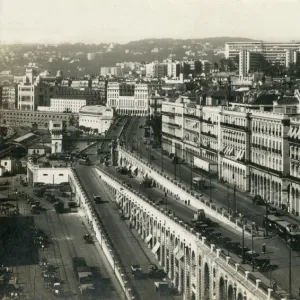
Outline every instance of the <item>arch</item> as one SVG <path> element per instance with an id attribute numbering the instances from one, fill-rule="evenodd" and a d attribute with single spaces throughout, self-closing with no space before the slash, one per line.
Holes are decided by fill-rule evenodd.
<path id="1" fill-rule="evenodd" d="M 240 292 L 239 294 L 238 292 L 237 300 L 245 300 Z"/>
<path id="2" fill-rule="evenodd" d="M 207 263 L 205 263 L 204 270 L 204 299 L 206 300 L 210 300 L 210 275 L 209 268 Z"/>
<path id="3" fill-rule="evenodd" d="M 235 300 L 234 297 L 234 293 L 232 285 L 229 285 L 228 290 L 228 295 L 227 299 L 230 300 Z"/>
<path id="4" fill-rule="evenodd" d="M 226 299 L 226 289 L 225 282 L 223 278 L 224 277 L 220 277 L 219 284 L 219 299 Z"/>

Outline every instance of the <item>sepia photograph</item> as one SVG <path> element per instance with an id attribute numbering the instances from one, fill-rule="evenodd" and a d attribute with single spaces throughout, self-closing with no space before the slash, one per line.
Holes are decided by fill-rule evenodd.
<path id="1" fill-rule="evenodd" d="M 300 0 L 75 0 L 0 0 L 0 299 L 11 300 L 300 300 L 300 205 Z"/>

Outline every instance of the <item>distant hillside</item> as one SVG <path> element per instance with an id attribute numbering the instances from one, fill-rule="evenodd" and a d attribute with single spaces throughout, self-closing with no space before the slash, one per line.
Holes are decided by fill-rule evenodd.
<path id="1" fill-rule="evenodd" d="M 10 70 L 14 71 L 18 70 L 18 73 L 23 74 L 25 70 L 25 66 L 32 62 L 37 63 L 41 70 L 49 70 L 53 75 L 60 68 L 66 76 L 71 76 L 80 77 L 86 74 L 99 74 L 100 67 L 105 66 L 114 66 L 120 62 L 143 62 L 160 61 L 170 58 L 179 60 L 186 59 L 201 59 L 208 60 L 212 62 L 219 61 L 224 55 L 224 51 L 225 43 L 234 41 L 238 42 L 255 40 L 239 37 L 211 37 L 213 38 L 191 39 L 173 39 L 167 38 L 159 39 L 153 38 L 134 41 L 124 44 L 87 44 L 81 43 L 71 44 L 67 43 L 55 45 L 34 45 L 0 45 L 0 70 Z M 87 53 L 95 53 L 95 60 L 87 60 Z"/>

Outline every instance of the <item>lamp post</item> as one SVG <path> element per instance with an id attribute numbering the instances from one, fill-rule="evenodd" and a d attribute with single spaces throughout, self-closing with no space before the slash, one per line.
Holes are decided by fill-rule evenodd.
<path id="1" fill-rule="evenodd" d="M 191 171 L 190 186 L 191 191 L 193 188 L 193 160 L 192 159 L 190 160 L 191 166 Z"/>
<path id="2" fill-rule="evenodd" d="M 233 195 L 234 207 L 234 214 L 236 214 L 237 210 L 236 195 L 236 183 L 234 183 L 233 191 Z"/>
<path id="3" fill-rule="evenodd" d="M 229 183 L 227 183 L 227 200 L 228 204 L 227 202 L 228 208 L 228 214 L 230 210 L 230 200 L 229 187 Z"/>
<path id="4" fill-rule="evenodd" d="M 212 192 L 211 179 L 211 174 L 209 171 L 209 176 L 210 186 L 210 190 L 209 201 L 212 202 Z"/>
<path id="5" fill-rule="evenodd" d="M 265 201 L 266 215 L 265 230 L 265 237 L 268 237 L 268 202 L 267 200 Z"/>
<path id="6" fill-rule="evenodd" d="M 254 237 L 253 233 L 255 226 L 255 222 L 252 222 L 251 238 L 251 243 L 252 253 L 251 262 L 252 268 L 252 272 L 254 272 L 254 254 L 253 256 L 254 252 L 253 254 L 254 248 L 254 241 L 253 237 Z"/>
<path id="7" fill-rule="evenodd" d="M 161 143 L 161 172 L 163 172 L 163 148 Z"/>
<path id="8" fill-rule="evenodd" d="M 291 257 L 292 251 L 291 252 L 292 248 L 292 243 L 291 239 L 288 240 L 289 256 L 289 299 L 291 300 L 293 299 L 292 294 L 292 255 Z"/>
<path id="9" fill-rule="evenodd" d="M 245 255 L 244 246 L 245 238 L 244 234 L 245 230 L 245 220 L 243 217 L 242 224 L 242 264 L 245 264 Z"/>

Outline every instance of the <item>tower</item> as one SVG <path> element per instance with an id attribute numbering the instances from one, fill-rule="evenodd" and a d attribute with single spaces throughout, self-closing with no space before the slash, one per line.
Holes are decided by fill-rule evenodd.
<path id="1" fill-rule="evenodd" d="M 61 153 L 62 151 L 62 146 L 63 134 L 62 136 L 63 129 L 63 125 L 62 121 L 54 121 L 50 120 L 49 124 L 49 128 L 51 135 L 51 153 Z"/>

